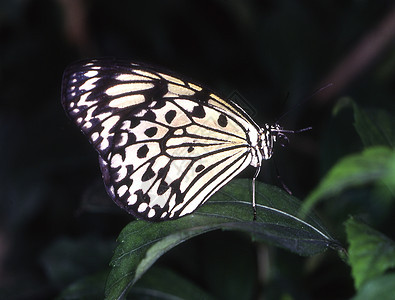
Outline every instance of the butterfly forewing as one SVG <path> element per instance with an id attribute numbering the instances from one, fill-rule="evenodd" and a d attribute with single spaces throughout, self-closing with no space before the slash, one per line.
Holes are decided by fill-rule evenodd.
<path id="1" fill-rule="evenodd" d="M 69 67 L 65 72 L 63 82 L 62 103 L 68 115 L 79 127 L 88 138 L 98 152 L 104 182 L 108 193 L 118 205 L 139 218 L 155 221 L 176 218 L 191 213 L 220 188 L 256 159 L 255 146 L 257 142 L 259 129 L 240 108 L 224 100 L 202 86 L 156 70 L 150 67 L 116 60 L 95 60 L 77 63 Z"/>

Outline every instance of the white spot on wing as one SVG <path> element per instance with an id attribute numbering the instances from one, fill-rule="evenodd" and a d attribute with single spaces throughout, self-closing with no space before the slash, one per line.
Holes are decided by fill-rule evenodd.
<path id="1" fill-rule="evenodd" d="M 125 93 L 138 92 L 149 89 L 154 87 L 154 84 L 149 82 L 135 82 L 137 83 L 118 84 L 109 88 L 106 90 L 106 94 L 110 96 L 115 96 L 120 95 Z"/>
<path id="2" fill-rule="evenodd" d="M 159 73 L 160 75 L 168 81 L 181 85 L 185 85 L 183 81 L 179 79 L 169 75 L 161 73 Z"/>
<path id="3" fill-rule="evenodd" d="M 122 81 L 147 81 L 147 77 L 133 74 L 121 74 L 117 76 L 116 79 Z"/>
<path id="4" fill-rule="evenodd" d="M 183 129 L 178 129 L 174 131 L 174 135 L 183 135 L 184 131 Z"/>
<path id="5" fill-rule="evenodd" d="M 123 163 L 122 156 L 118 153 L 114 155 L 111 160 L 111 168 L 118 168 Z"/>
<path id="6" fill-rule="evenodd" d="M 150 209 L 149 213 L 148 214 L 148 218 L 151 218 L 155 216 L 155 210 L 154 209 Z"/>
<path id="7" fill-rule="evenodd" d="M 171 159 L 166 156 L 162 155 L 158 157 L 157 157 L 154 162 L 152 166 L 152 170 L 156 173 L 158 173 L 160 169 L 165 167 L 169 162 L 170 160 Z"/>
<path id="8" fill-rule="evenodd" d="M 104 128 L 101 133 L 101 136 L 105 139 L 110 135 L 109 132 L 119 120 L 120 118 L 120 117 L 116 115 L 109 118 L 105 121 L 102 124 L 102 125 Z"/>
<path id="9" fill-rule="evenodd" d="M 124 129 L 126 130 L 130 129 L 131 123 L 131 121 L 129 120 L 127 120 L 123 122 L 121 127 L 120 128 L 120 129 Z"/>
<path id="10" fill-rule="evenodd" d="M 192 112 L 194 109 L 198 104 L 195 102 L 190 100 L 182 99 L 177 99 L 173 101 L 184 109 L 189 112 Z"/>
<path id="11" fill-rule="evenodd" d="M 168 89 L 169 93 L 172 93 L 178 95 L 194 95 L 195 93 L 195 91 L 186 87 L 173 84 L 168 84 Z"/>
<path id="12" fill-rule="evenodd" d="M 171 214 L 170 217 L 171 219 L 174 215 L 174 213 L 173 209 L 176 203 L 175 201 L 176 197 L 176 194 L 173 194 L 173 195 L 169 201 L 169 206 L 168 211 L 172 211 Z"/>
<path id="13" fill-rule="evenodd" d="M 138 208 L 138 212 L 140 212 L 140 213 L 145 211 L 147 209 L 148 205 L 147 203 L 141 203 Z"/>
<path id="14" fill-rule="evenodd" d="M 119 182 L 124 179 L 127 175 L 127 169 L 123 164 L 120 169 L 117 173 L 118 176 L 114 179 L 117 182 Z"/>
<path id="15" fill-rule="evenodd" d="M 202 89 L 201 87 L 191 83 L 188 83 L 189 86 L 193 89 L 199 91 L 203 90 Z"/>
<path id="16" fill-rule="evenodd" d="M 95 83 L 100 79 L 98 78 L 91 78 L 87 80 L 86 80 L 84 84 L 80 86 L 80 90 L 91 90 L 96 87 Z"/>
<path id="17" fill-rule="evenodd" d="M 156 74 L 141 70 L 134 70 L 133 72 L 137 74 L 138 74 L 154 79 L 161 79 L 160 77 L 156 75 Z"/>
<path id="18" fill-rule="evenodd" d="M 150 108 L 155 107 L 156 106 L 158 102 L 157 101 L 153 101 L 147 106 Z"/>
<path id="19" fill-rule="evenodd" d="M 134 115 L 137 117 L 141 117 L 144 116 L 147 111 L 146 109 L 142 109 L 141 111 Z"/>
<path id="20" fill-rule="evenodd" d="M 108 149 L 109 143 L 107 139 L 103 139 L 101 143 L 100 142 L 100 147 L 98 147 L 102 150 L 105 150 L 107 147 Z"/>
<path id="21" fill-rule="evenodd" d="M 120 140 L 118 144 L 116 145 L 119 147 L 125 146 L 128 140 L 128 134 L 124 132 L 120 134 Z"/>
<path id="22" fill-rule="evenodd" d="M 92 141 L 95 142 L 99 137 L 99 133 L 98 132 L 94 132 L 91 136 Z"/>
<path id="23" fill-rule="evenodd" d="M 126 193 L 128 189 L 126 185 L 122 185 L 118 190 L 118 196 L 121 197 Z"/>
<path id="24" fill-rule="evenodd" d="M 87 122 L 82 126 L 86 129 L 88 129 L 92 127 L 92 123 L 89 121 Z"/>
<path id="25" fill-rule="evenodd" d="M 91 93 L 92 92 L 87 92 L 89 93 L 86 93 L 82 95 L 81 96 L 78 102 L 77 103 L 78 106 L 85 106 L 93 104 L 97 102 L 96 100 L 90 101 L 86 101 L 88 97 Z"/>
<path id="26" fill-rule="evenodd" d="M 92 115 L 95 110 L 95 107 L 91 107 L 93 108 L 88 109 L 85 119 L 89 120 L 92 119 Z"/>
<path id="27" fill-rule="evenodd" d="M 132 194 L 128 199 L 127 201 L 128 205 L 134 205 L 137 201 L 137 196 L 136 194 Z"/>
<path id="28" fill-rule="evenodd" d="M 120 97 L 110 101 L 109 104 L 110 107 L 119 108 L 123 108 L 132 106 L 145 102 L 145 98 L 144 95 L 140 94 L 134 94 L 136 95 L 131 95 Z"/>
<path id="29" fill-rule="evenodd" d="M 83 75 L 86 77 L 90 77 L 88 78 L 96 76 L 98 73 L 98 71 L 96 71 L 92 70 L 87 72 Z"/>

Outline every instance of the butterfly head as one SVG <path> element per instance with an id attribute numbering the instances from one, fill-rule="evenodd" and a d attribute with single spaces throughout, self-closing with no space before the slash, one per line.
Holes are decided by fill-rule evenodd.
<path id="1" fill-rule="evenodd" d="M 265 127 L 261 129 L 260 140 L 260 151 L 262 155 L 262 158 L 266 160 L 270 159 L 273 153 L 274 144 L 278 141 L 283 148 L 289 141 L 287 133 L 297 133 L 313 129 L 311 127 L 307 127 L 302 129 L 296 130 L 288 130 L 284 129 L 278 124 L 273 125 L 265 124 Z"/>

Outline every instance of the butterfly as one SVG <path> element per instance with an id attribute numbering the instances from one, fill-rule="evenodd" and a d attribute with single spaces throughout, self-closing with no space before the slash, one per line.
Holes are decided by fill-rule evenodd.
<path id="1" fill-rule="evenodd" d="M 231 101 L 225 100 L 209 89 L 199 84 L 188 81 L 169 72 L 163 72 L 154 67 L 116 59 L 83 60 L 71 65 L 64 72 L 62 84 L 62 105 L 68 116 L 86 136 L 98 153 L 101 171 L 107 193 L 117 205 L 138 218 L 150 221 L 157 221 L 175 219 L 192 213 L 222 187 L 249 165 L 257 168 L 253 181 L 253 210 L 256 217 L 255 200 L 255 179 L 258 175 L 263 161 L 271 158 L 275 142 L 288 131 L 282 129 L 278 124 L 259 127 L 243 109 Z"/>

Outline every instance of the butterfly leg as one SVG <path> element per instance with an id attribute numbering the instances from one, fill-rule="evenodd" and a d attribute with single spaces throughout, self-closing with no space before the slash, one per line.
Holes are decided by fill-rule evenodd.
<path id="1" fill-rule="evenodd" d="M 252 202 L 253 210 L 253 221 L 256 221 L 257 217 L 256 202 L 256 191 L 255 182 L 257 177 L 258 177 L 260 170 L 261 166 L 260 165 L 260 163 L 257 168 L 253 178 L 252 181 L 252 188 L 253 198 Z"/>

